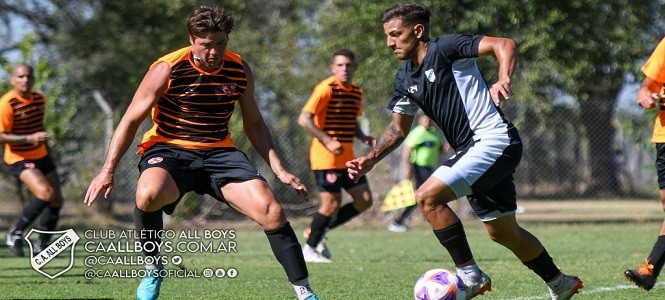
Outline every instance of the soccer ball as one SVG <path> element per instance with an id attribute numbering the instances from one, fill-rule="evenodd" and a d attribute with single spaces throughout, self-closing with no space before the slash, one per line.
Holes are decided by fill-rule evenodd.
<path id="1" fill-rule="evenodd" d="M 453 272 L 443 269 L 433 269 L 424 273 L 417 281 L 414 288 L 414 300 L 464 300 L 466 297 L 466 287 L 460 278 Z"/>

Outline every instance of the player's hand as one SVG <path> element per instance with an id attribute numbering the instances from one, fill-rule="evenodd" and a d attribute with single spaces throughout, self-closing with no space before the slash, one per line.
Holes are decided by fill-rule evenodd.
<path id="1" fill-rule="evenodd" d="M 331 152 L 335 155 L 340 155 L 342 154 L 344 150 L 342 146 L 341 142 L 331 139 L 325 143 L 325 147 Z"/>
<path id="2" fill-rule="evenodd" d="M 275 175 L 285 184 L 287 184 L 294 188 L 298 193 L 305 201 L 308 201 L 308 192 L 306 186 L 302 183 L 300 179 L 294 175 L 286 171 L 285 171 Z"/>
<path id="3" fill-rule="evenodd" d="M 94 178 L 89 187 L 84 198 L 84 202 L 87 206 L 91 206 L 92 204 L 100 194 L 104 190 L 104 198 L 108 199 L 113 189 L 114 185 L 113 172 L 109 169 L 102 169 L 102 171 Z"/>
<path id="4" fill-rule="evenodd" d="M 496 106 L 499 106 L 503 100 L 510 99 L 513 95 L 510 85 L 510 79 L 501 79 L 493 84 L 490 89 L 490 94 Z"/>
<path id="5" fill-rule="evenodd" d="M 651 109 L 656 107 L 656 103 L 658 102 L 660 98 L 658 94 L 659 93 L 652 93 L 649 89 L 645 87 L 641 87 L 638 91 L 637 96 L 637 101 L 638 105 L 639 105 L 646 109 Z"/>
<path id="6" fill-rule="evenodd" d="M 38 145 L 46 141 L 50 138 L 50 135 L 46 132 L 35 132 L 35 133 L 27 135 L 26 138 L 27 143 L 31 144 L 32 145 Z"/>
<path id="7" fill-rule="evenodd" d="M 354 180 L 354 182 L 358 182 L 359 178 L 371 171 L 374 165 L 374 164 L 369 158 L 365 157 L 360 157 L 353 160 L 346 162 L 347 169 L 350 179 Z"/>

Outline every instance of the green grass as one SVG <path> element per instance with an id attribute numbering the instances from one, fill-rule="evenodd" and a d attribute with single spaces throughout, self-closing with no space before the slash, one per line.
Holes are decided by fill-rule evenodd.
<path id="1" fill-rule="evenodd" d="M 334 264 L 309 264 L 310 280 L 316 292 L 324 299 L 412 299 L 412 288 L 415 281 L 425 270 L 436 268 L 454 268 L 450 258 L 427 227 L 416 228 L 404 234 L 395 234 L 376 227 L 344 227 L 329 234 L 329 243 L 334 256 Z M 575 299 L 665 299 L 665 287 L 662 283 L 648 293 L 633 286 L 622 277 L 623 269 L 634 267 L 641 262 L 651 249 L 659 227 L 657 223 L 638 224 L 524 224 L 525 227 L 541 239 L 559 267 L 569 274 L 579 275 L 585 282 L 585 290 Z M 196 270 L 200 276 L 204 268 L 237 268 L 237 278 L 167 278 L 162 287 L 162 299 L 295 299 L 294 293 L 281 268 L 272 255 L 266 237 L 260 230 L 238 229 L 235 241 L 238 246 L 238 253 L 181 253 L 189 270 Z M 83 275 L 87 268 L 83 262 L 87 255 L 102 255 L 85 252 L 83 239 L 77 244 L 74 268 L 52 281 L 31 269 L 29 259 L 13 257 L 6 247 L 0 248 L 0 299 L 132 299 L 139 279 L 133 278 L 113 279 L 109 278 L 86 280 Z M 546 286 L 507 250 L 491 241 L 478 221 L 468 221 L 465 226 L 477 262 L 493 280 L 493 291 L 476 299 L 548 299 Z M 61 268 L 68 263 L 68 259 L 56 258 L 53 268 Z M 301 232 L 302 228 L 296 227 L 296 232 Z M 82 236 L 83 230 L 76 230 Z"/>

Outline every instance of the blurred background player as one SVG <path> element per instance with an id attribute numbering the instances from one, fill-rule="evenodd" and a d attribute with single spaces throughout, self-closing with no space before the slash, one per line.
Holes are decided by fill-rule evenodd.
<path id="1" fill-rule="evenodd" d="M 159 244 L 158 232 L 163 230 L 163 213 L 171 214 L 184 194 L 191 191 L 207 194 L 228 205 L 258 223 L 266 234 L 274 255 L 283 268 L 299 300 L 314 300 L 318 299 L 311 289 L 308 280 L 308 271 L 297 238 L 272 190 L 245 154 L 236 148 L 229 132 L 229 125 L 236 103 L 240 105 L 244 131 L 254 148 L 269 165 L 281 182 L 295 188 L 307 201 L 307 190 L 300 180 L 285 169 L 275 147 L 269 130 L 256 104 L 252 71 L 247 63 L 237 54 L 226 49 L 234 26 L 234 18 L 229 12 L 217 7 L 201 6 L 193 11 L 187 23 L 190 46 L 177 50 L 162 57 L 153 64 L 144 77 L 114 134 L 102 169 L 90 184 L 84 202 L 90 206 L 101 192 L 108 198 L 113 188 L 113 176 L 118 163 L 130 145 L 140 125 L 150 113 L 154 124 L 144 135 L 139 151 L 142 156 L 139 166 L 140 174 L 137 185 L 134 219 L 137 232 L 153 232 L 152 236 L 147 235 L 140 238 L 141 243 Z M 159 275 L 163 265 L 151 264 L 146 266 L 148 276 L 144 277 L 136 292 L 138 299 L 157 299 L 163 278 Z M 160 254 L 156 249 L 144 255 L 155 257 Z"/>
<path id="2" fill-rule="evenodd" d="M 663 101 L 665 94 L 665 38 L 663 38 L 653 52 L 641 69 L 645 76 L 646 76 L 637 92 L 637 103 L 645 109 L 659 108 L 659 112 L 656 118 L 653 131 L 652 140 L 656 145 L 657 152 L 656 163 L 656 167 L 658 175 L 658 182 L 660 190 L 660 199 L 665 211 L 665 104 Z M 636 269 L 629 269 L 624 272 L 626 278 L 634 282 L 638 286 L 648 291 L 653 288 L 662 269 L 665 262 L 665 219 L 662 224 L 655 243 L 651 252 L 644 263 Z"/>
<path id="3" fill-rule="evenodd" d="M 333 53 L 330 68 L 333 74 L 318 84 L 302 110 L 297 123 L 313 136 L 310 148 L 310 166 L 314 173 L 320 194 L 320 207 L 314 215 L 310 226 L 305 232 L 307 241 L 303 248 L 303 253 L 307 262 L 330 263 L 331 253 L 323 239 L 327 231 L 345 223 L 370 207 L 372 203 L 372 197 L 366 177 L 361 177 L 355 182 L 349 179 L 345 163 L 354 158 L 353 143 L 354 137 L 360 138 L 364 144 L 372 146 L 375 142 L 374 138 L 363 133 L 357 121 L 358 117 L 362 115 L 363 89 L 352 81 L 357 65 L 354 53 L 347 49 L 339 49 Z M 340 207 L 342 199 L 341 189 L 346 190 L 352 197 L 352 202 Z"/>
<path id="4" fill-rule="evenodd" d="M 561 272 L 539 239 L 518 224 L 515 215 L 517 207 L 513 175 L 522 157 L 522 143 L 517 130 L 503 115 L 499 107 L 500 101 L 511 96 L 510 82 L 515 66 L 515 43 L 512 39 L 479 35 L 450 34 L 434 39 L 429 38 L 430 11 L 421 5 L 405 3 L 396 5 L 384 11 L 380 17 L 388 46 L 399 60 L 405 61 L 396 74 L 393 96 L 387 107 L 392 111 L 392 119 L 376 146 L 367 155 L 347 163 L 349 174 L 355 179 L 369 172 L 378 162 L 401 144 L 411 126 L 418 109 L 423 110 L 441 129 L 456 154 L 435 171 L 416 192 L 416 202 L 430 224 L 438 241 L 447 250 L 455 265 L 459 276 L 467 287 L 468 299 L 491 290 L 491 280 L 479 267 L 474 259 L 461 221 L 447 203 L 465 196 L 484 225 L 491 239 L 507 248 L 526 266 L 537 274 L 547 285 L 552 300 L 569 299 L 584 286 L 580 279 Z M 476 62 L 476 57 L 493 54 L 498 63 L 497 83 L 488 86 Z"/>
<path id="5" fill-rule="evenodd" d="M 418 125 L 411 129 L 403 143 L 403 150 L 402 154 L 403 177 L 405 179 L 414 179 L 414 186 L 417 190 L 432 174 L 434 169 L 438 162 L 440 153 L 450 152 L 450 148 L 448 144 L 444 143 L 443 139 L 437 130 L 432 126 L 431 119 L 422 113 L 417 119 Z M 402 211 L 388 227 L 389 231 L 400 233 L 407 231 L 406 220 L 416 207 L 416 203 L 404 208 Z"/>
<path id="6" fill-rule="evenodd" d="M 20 180 L 34 196 L 24 209 L 20 218 L 8 234 L 6 242 L 11 252 L 18 256 L 24 256 L 22 232 L 41 214 L 40 225 L 40 230 L 53 231 L 57 224 L 63 201 L 59 179 L 56 168 L 49 154 L 48 147 L 46 143 L 49 138 L 49 134 L 45 132 L 44 117 L 46 100 L 43 94 L 32 90 L 35 80 L 32 66 L 21 64 L 12 69 L 10 81 L 13 89 L 0 98 L 0 142 L 5 143 L 4 160 L 9 166 L 10 172 Z M 37 253 L 44 249 L 48 244 L 51 235 L 42 233 L 35 244 L 33 250 Z"/>

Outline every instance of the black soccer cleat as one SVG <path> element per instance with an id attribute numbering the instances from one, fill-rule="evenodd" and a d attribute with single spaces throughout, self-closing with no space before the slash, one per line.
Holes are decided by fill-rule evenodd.
<path id="1" fill-rule="evenodd" d="M 8 233 L 6 243 L 9 248 L 11 252 L 17 256 L 22 257 L 24 256 L 23 245 L 23 240 L 22 235 L 18 234 L 14 234 Z"/>
<path id="2" fill-rule="evenodd" d="M 631 269 L 624 271 L 624 276 L 629 280 L 636 284 L 639 287 L 647 291 L 651 290 L 655 285 L 657 279 L 654 275 L 653 268 L 655 267 L 647 261 L 636 269 L 635 270 Z"/>

